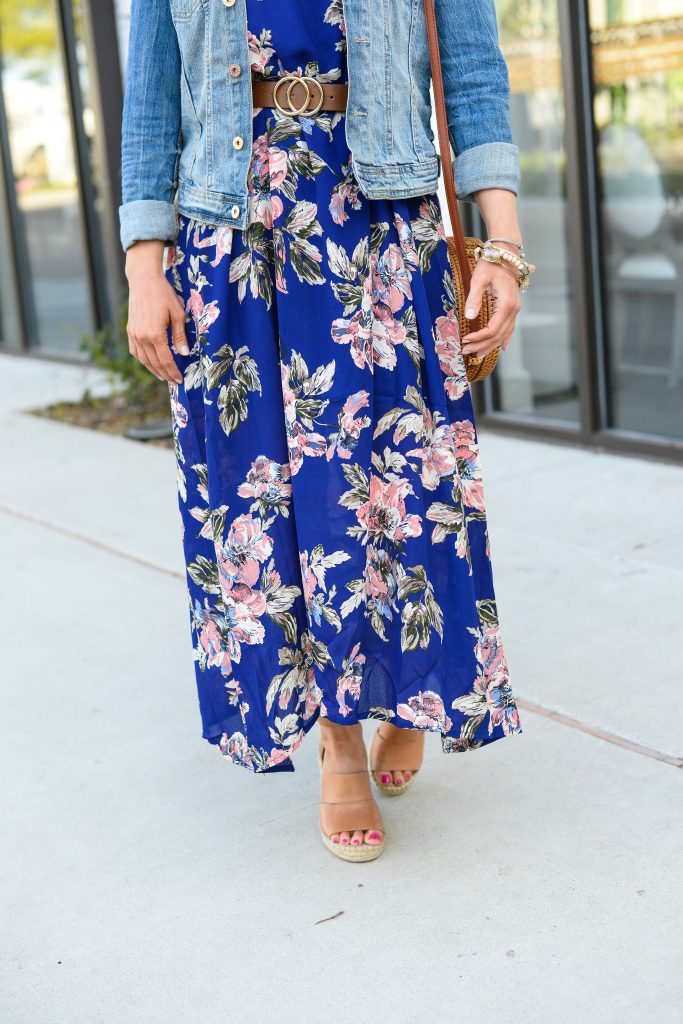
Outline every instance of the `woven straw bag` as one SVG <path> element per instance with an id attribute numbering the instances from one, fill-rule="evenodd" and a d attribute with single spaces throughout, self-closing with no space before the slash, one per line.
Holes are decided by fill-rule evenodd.
<path id="1" fill-rule="evenodd" d="M 454 282 L 460 337 L 485 327 L 493 314 L 493 299 L 487 291 L 484 295 L 479 316 L 473 322 L 465 318 L 465 301 L 469 292 L 472 272 L 475 265 L 474 250 L 483 244 L 481 240 L 464 236 L 459 214 L 450 150 L 447 119 L 434 0 L 424 0 L 424 4 L 435 105 L 440 156 L 447 202 L 453 232 L 452 236 L 447 237 L 447 245 Z M 499 346 L 482 358 L 464 355 L 468 381 L 472 382 L 484 379 L 490 375 L 497 363 L 501 351 Z"/>

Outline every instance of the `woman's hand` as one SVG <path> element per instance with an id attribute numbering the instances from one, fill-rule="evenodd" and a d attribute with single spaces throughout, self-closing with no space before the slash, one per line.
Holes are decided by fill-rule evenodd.
<path id="1" fill-rule="evenodd" d="M 487 326 L 478 331 L 468 333 L 462 340 L 462 352 L 480 358 L 493 350 L 500 345 L 503 351 L 507 350 L 514 332 L 517 316 L 521 308 L 520 289 L 513 273 L 500 266 L 481 260 L 476 265 L 472 276 L 471 289 L 466 301 L 465 315 L 468 320 L 475 319 L 480 310 L 484 291 L 488 289 L 493 298 L 494 312 Z"/>
<path id="2" fill-rule="evenodd" d="M 481 260 L 476 265 L 473 272 L 470 292 L 466 301 L 465 314 L 467 319 L 474 319 L 480 311 L 484 291 L 488 289 L 494 299 L 494 312 L 486 328 L 470 333 L 463 338 L 462 352 L 481 358 L 500 345 L 504 352 L 508 347 L 515 328 L 516 319 L 521 307 L 519 286 L 513 270 Z M 507 189 L 490 188 L 475 192 L 475 199 L 487 229 L 487 238 L 522 240 L 516 206 L 516 195 Z M 497 246 L 519 256 L 519 249 L 504 242 L 495 242 Z"/>
<path id="3" fill-rule="evenodd" d="M 185 333 L 185 313 L 183 301 L 163 274 L 162 263 L 164 244 L 160 241 L 138 241 L 126 251 L 126 274 L 129 284 L 129 305 L 127 331 L 130 351 L 156 378 L 172 383 L 182 383 L 183 378 L 175 363 L 168 345 L 167 328 L 171 324 L 173 347 L 182 355 L 190 355 Z"/>

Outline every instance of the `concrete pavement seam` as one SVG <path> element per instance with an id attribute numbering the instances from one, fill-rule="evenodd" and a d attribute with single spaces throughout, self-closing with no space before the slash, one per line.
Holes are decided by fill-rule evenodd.
<path id="1" fill-rule="evenodd" d="M 517 705 L 525 710 L 551 719 L 563 725 L 577 730 L 635 753 L 652 758 L 679 768 L 683 767 L 683 757 L 677 757 L 636 742 L 604 729 L 584 723 L 565 714 L 528 701 L 517 699 Z M 139 556 L 127 551 L 102 542 L 80 532 L 11 506 L 0 504 L 0 513 L 25 521 L 86 544 L 98 550 L 132 562 L 138 565 L 177 580 L 184 580 L 185 574 Z"/>

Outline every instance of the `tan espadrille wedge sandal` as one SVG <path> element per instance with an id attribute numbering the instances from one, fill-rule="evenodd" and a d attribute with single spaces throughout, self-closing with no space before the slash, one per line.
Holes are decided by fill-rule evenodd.
<path id="1" fill-rule="evenodd" d="M 398 796 L 405 792 L 413 782 L 422 764 L 424 731 L 411 728 L 394 728 L 390 736 L 383 734 L 380 725 L 373 737 L 370 749 L 369 764 L 372 780 L 380 791 L 387 796 Z M 388 772 L 409 771 L 413 773 L 409 780 L 400 785 L 378 781 L 375 773 Z"/>
<path id="2" fill-rule="evenodd" d="M 382 853 L 385 845 L 386 835 L 380 812 L 371 793 L 367 769 L 348 772 L 332 772 L 323 770 L 324 746 L 319 746 L 318 757 L 321 774 L 320 830 L 324 845 L 338 858 L 353 862 L 362 862 L 374 860 Z M 332 842 L 331 836 L 342 832 L 365 831 L 375 829 L 385 834 L 381 844 L 371 845 L 365 843 L 355 846 Z M 359 781 L 358 776 L 364 777 L 366 796 L 358 798 Z"/>

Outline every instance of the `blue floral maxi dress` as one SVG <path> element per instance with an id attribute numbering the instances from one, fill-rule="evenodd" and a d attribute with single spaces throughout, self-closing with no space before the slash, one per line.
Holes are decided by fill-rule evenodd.
<path id="1" fill-rule="evenodd" d="M 250 224 L 243 232 L 180 216 L 180 232 L 166 253 L 165 273 L 185 302 L 190 357 L 173 354 L 185 383 L 170 387 L 202 733 L 233 762 L 257 772 L 294 771 L 291 756 L 319 714 L 341 724 L 372 718 L 440 733 L 443 751 L 464 751 L 521 731 L 498 626 L 472 403 L 461 357 L 452 280 L 437 197 L 369 201 L 355 185 L 342 115 L 322 111 L 311 119 L 255 109 L 250 180 Z M 251 72 L 268 79 L 290 73 L 311 75 L 325 82 L 347 80 L 341 0 L 247 0 Z"/>

